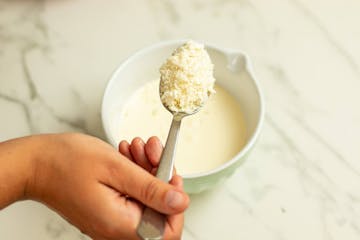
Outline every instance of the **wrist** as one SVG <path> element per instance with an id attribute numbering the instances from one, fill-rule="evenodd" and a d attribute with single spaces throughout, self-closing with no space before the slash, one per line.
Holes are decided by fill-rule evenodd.
<path id="1" fill-rule="evenodd" d="M 57 134 L 45 134 L 43 135 L 32 136 L 30 141 L 31 147 L 34 151 L 33 152 L 30 160 L 31 166 L 27 177 L 27 181 L 26 186 L 24 190 L 24 199 L 29 199 L 38 201 L 42 202 L 46 202 L 45 198 L 47 194 L 46 192 L 50 184 L 51 186 L 51 161 L 55 156 L 56 152 L 54 148 Z"/>
<path id="2" fill-rule="evenodd" d="M 37 146 L 38 142 L 37 137 L 30 136 L 11 140 L 0 143 L 0 209 L 16 201 L 27 199 L 29 194 L 29 184 L 31 181 L 34 169 L 34 163 L 37 157 Z"/>

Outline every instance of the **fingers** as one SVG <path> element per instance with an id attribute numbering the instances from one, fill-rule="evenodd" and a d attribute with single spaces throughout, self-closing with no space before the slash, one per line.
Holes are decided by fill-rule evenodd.
<path id="1" fill-rule="evenodd" d="M 153 136 L 149 138 L 146 144 L 144 144 L 143 140 L 138 137 L 134 138 L 131 144 L 124 140 L 120 142 L 119 147 L 119 152 L 143 168 L 155 175 L 157 168 L 159 164 L 162 151 L 163 147 L 158 137 Z"/>
<path id="2" fill-rule="evenodd" d="M 89 235 L 94 239 L 137 239 L 136 228 L 139 221 L 141 217 L 142 210 L 142 206 L 136 202 L 127 200 L 125 197 L 120 196 L 118 192 L 104 185 L 101 185 L 96 193 L 97 203 L 99 203 L 92 207 L 92 213 L 90 216 L 96 217 L 97 224 L 95 229 L 90 229 L 94 231 L 94 233 Z"/>
<path id="3" fill-rule="evenodd" d="M 182 191 L 182 182 L 181 177 L 177 176 L 175 171 L 171 184 L 165 183 L 137 167 L 124 162 L 122 163 L 127 165 L 126 167 L 118 170 L 118 174 L 123 173 L 122 179 L 125 181 L 115 183 L 115 188 L 121 192 L 125 191 L 130 196 L 136 199 L 146 205 L 166 214 L 174 214 L 182 212 L 188 207 L 189 201 L 189 197 Z M 159 139 L 156 137 L 150 137 L 146 144 L 139 138 L 135 138 L 128 147 L 127 142 L 120 142 L 119 149 L 125 156 L 130 154 L 136 163 L 150 173 L 159 163 L 162 151 L 162 146 Z M 114 180 L 119 180 L 115 176 Z"/>
<path id="4" fill-rule="evenodd" d="M 130 145 L 127 141 L 123 140 L 124 141 L 121 141 L 118 148 L 119 152 L 129 159 L 133 161 L 133 158 L 130 151 Z"/>
<path id="5" fill-rule="evenodd" d="M 182 231 L 184 223 L 184 213 L 179 213 L 181 214 L 177 214 L 168 216 L 167 221 L 167 222 L 164 234 L 164 239 L 181 239 Z"/>
<path id="6" fill-rule="evenodd" d="M 148 159 L 152 165 L 153 167 L 157 167 L 159 164 L 163 148 L 161 143 L 158 137 L 157 137 L 154 136 L 149 138 L 145 146 L 145 153 Z"/>
<path id="7" fill-rule="evenodd" d="M 176 174 L 176 170 L 174 167 L 174 174 L 170 182 L 170 184 L 176 187 L 177 189 L 182 190 L 183 190 L 183 181 L 181 176 L 177 175 Z"/>
<path id="8" fill-rule="evenodd" d="M 145 169 L 145 170 L 150 171 L 152 170 L 152 166 L 150 162 L 149 162 L 145 153 L 145 144 L 142 139 L 137 137 L 138 138 L 134 138 L 130 146 L 130 151 L 133 157 L 135 162 L 140 166 Z"/>
<path id="9" fill-rule="evenodd" d="M 182 231 L 184 223 L 184 213 L 179 213 L 181 214 L 169 215 L 167 218 L 167 225 L 164 234 L 164 239 L 181 239 Z M 183 181 L 181 177 L 175 174 L 170 182 L 170 183 L 180 190 L 184 189 L 183 188 Z"/>
<path id="10" fill-rule="evenodd" d="M 118 191 L 128 195 L 133 198 L 139 201 L 145 205 L 165 214 L 176 214 L 185 210 L 188 206 L 189 202 L 189 196 L 177 187 L 159 180 L 143 169 L 136 166 L 127 161 L 116 161 L 115 165 L 111 166 L 111 171 L 108 178 L 108 184 Z"/>

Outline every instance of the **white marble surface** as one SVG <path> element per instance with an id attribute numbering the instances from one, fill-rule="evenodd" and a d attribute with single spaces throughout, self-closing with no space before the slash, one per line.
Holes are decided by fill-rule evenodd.
<path id="1" fill-rule="evenodd" d="M 267 114 L 262 136 L 247 162 L 220 188 L 192 197 L 192 204 L 186 215 L 185 240 L 241 239 L 316 240 L 360 239 L 360 37 L 360 2 L 356 0 L 337 1 L 319 0 L 217 0 L 171 1 L 151 0 L 147 1 L 55 0 L 0 0 L 0 140 L 36 133 L 50 132 L 77 131 L 104 137 L 100 119 L 100 102 L 108 77 L 120 62 L 135 50 L 164 39 L 187 38 L 202 40 L 225 47 L 241 49 L 247 52 L 253 60 L 255 70 L 266 96 Z M 33 202 L 22 202 L 0 211 L 0 240 L 70 240 L 85 239 L 78 231 L 45 207 Z"/>

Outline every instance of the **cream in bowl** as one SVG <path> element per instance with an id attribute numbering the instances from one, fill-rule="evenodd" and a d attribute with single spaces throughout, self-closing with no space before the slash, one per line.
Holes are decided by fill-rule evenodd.
<path id="1" fill-rule="evenodd" d="M 199 112 L 183 119 L 181 130 L 179 136 L 175 159 L 175 165 L 179 174 L 183 175 L 194 174 L 209 171 L 215 169 L 233 157 L 244 145 L 246 137 L 244 119 L 239 105 L 233 97 L 225 90 L 219 86 L 216 86 L 216 94 L 210 97 L 208 101 Z M 163 143 L 165 143 L 172 117 L 170 113 L 165 110 L 161 103 L 158 92 L 159 81 L 155 80 L 148 83 L 135 91 L 119 114 L 119 123 L 115 138 L 118 139 L 125 139 L 129 141 L 136 136 L 141 136 L 144 140 L 154 135 L 159 137 Z"/>
<path id="2" fill-rule="evenodd" d="M 211 187 L 220 182 L 232 173 L 242 162 L 258 136 L 263 117 L 263 109 L 262 100 L 258 86 L 251 72 L 246 56 L 241 53 L 229 51 L 206 45 L 206 49 L 213 63 L 216 82 L 215 90 L 216 94 L 211 95 L 198 113 L 184 118 L 178 141 L 175 160 L 175 166 L 184 179 L 185 190 L 190 193 L 200 192 Z M 132 56 L 121 65 L 114 74 L 108 84 L 103 98 L 102 117 L 104 128 L 109 141 L 115 146 L 123 139 L 130 140 L 137 136 L 146 139 L 154 135 L 158 137 L 165 143 L 172 116 L 162 105 L 159 95 L 159 89 L 160 77 L 159 68 L 173 51 L 186 41 L 178 41 L 164 42 L 140 51 Z"/>

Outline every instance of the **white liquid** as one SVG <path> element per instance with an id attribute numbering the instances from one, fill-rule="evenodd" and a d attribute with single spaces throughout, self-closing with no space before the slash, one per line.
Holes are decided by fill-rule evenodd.
<path id="1" fill-rule="evenodd" d="M 219 86 L 215 86 L 216 94 L 210 97 L 209 101 L 205 105 L 199 112 L 191 116 L 185 117 L 182 122 L 176 153 L 175 166 L 180 174 L 187 174 L 204 172 L 216 168 L 236 155 L 241 149 L 245 143 L 246 137 L 244 120 L 239 105 L 233 97 L 225 90 Z M 159 96 L 159 81 L 154 81 L 148 83 L 134 93 L 126 104 L 121 114 L 118 136 L 119 141 L 123 139 L 130 141 L 135 137 L 139 136 L 145 141 L 152 136 L 158 136 L 164 145 L 167 137 L 171 122 L 172 116 L 162 105 Z"/>

